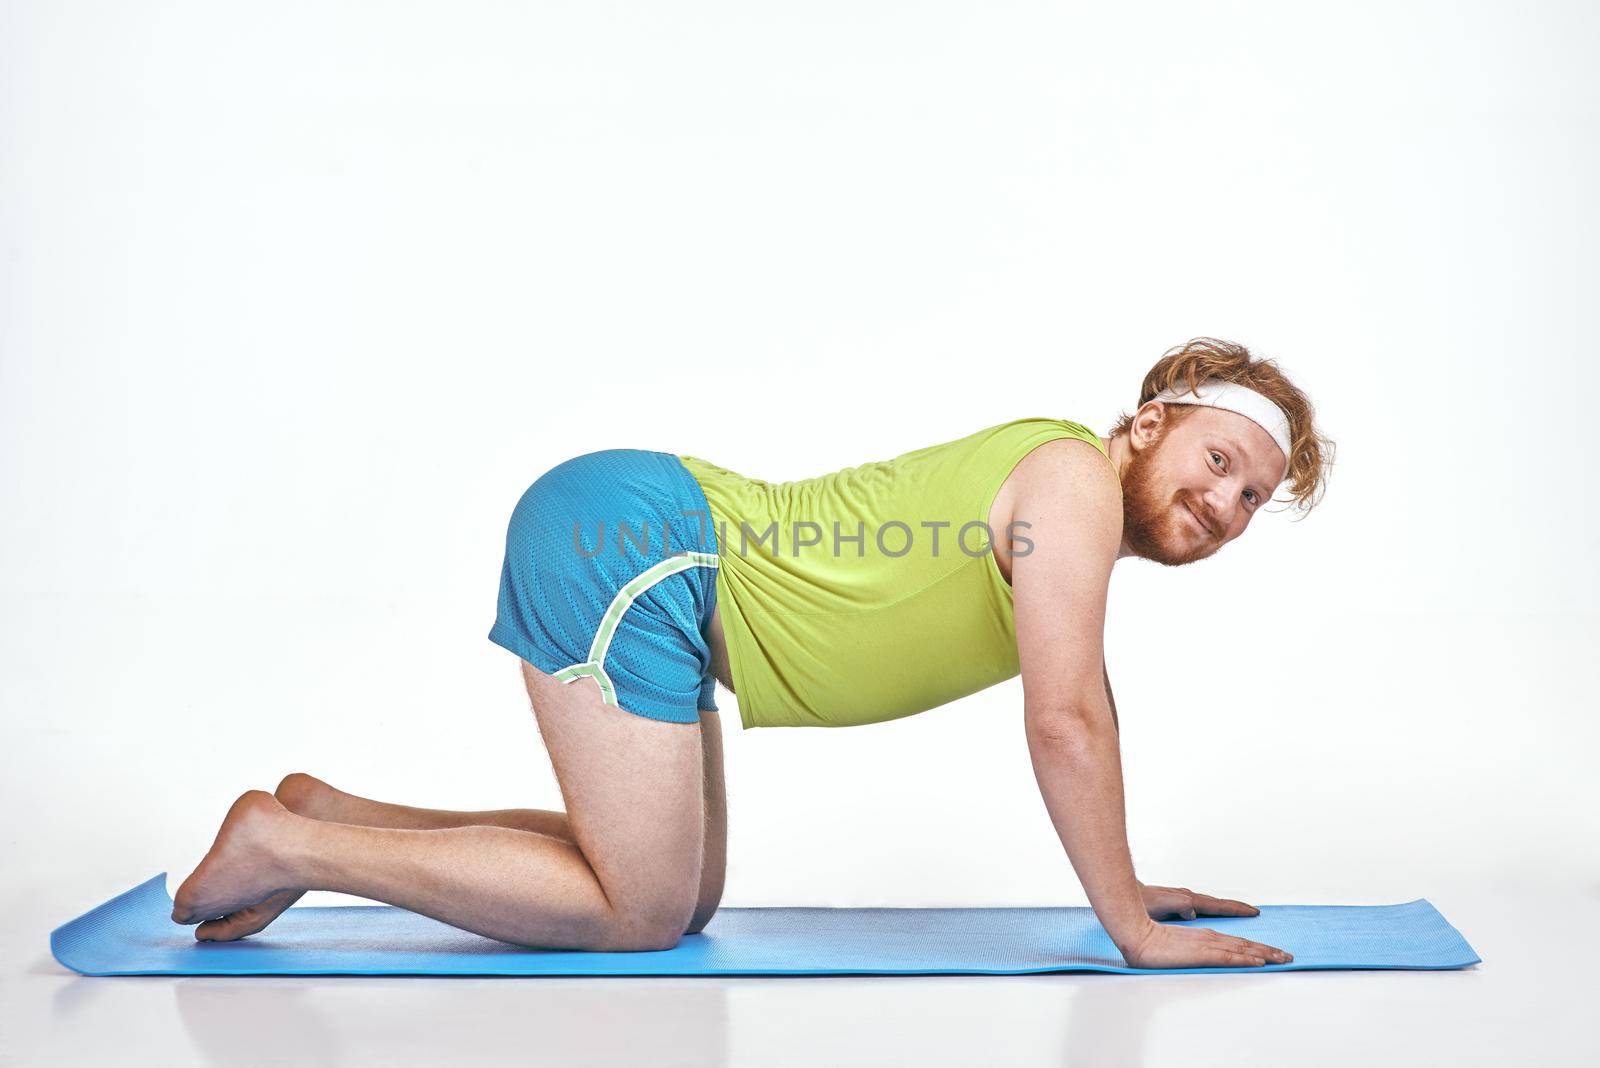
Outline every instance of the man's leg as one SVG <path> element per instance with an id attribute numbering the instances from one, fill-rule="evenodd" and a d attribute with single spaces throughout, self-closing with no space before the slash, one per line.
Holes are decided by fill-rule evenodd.
<path id="1" fill-rule="evenodd" d="M 572 841 L 517 828 L 475 825 L 427 829 L 364 827 L 297 817 L 264 792 L 247 793 L 236 802 L 208 856 L 175 895 L 174 919 L 185 922 L 236 912 L 284 891 L 325 888 L 395 904 L 490 937 L 549 948 L 664 948 L 676 942 L 696 912 L 706 824 L 700 725 L 657 722 L 605 704 L 592 678 L 564 684 L 524 663 L 523 673 L 566 805 Z"/>
<path id="2" fill-rule="evenodd" d="M 542 834 L 568 842 L 573 842 L 566 814 L 558 811 L 523 809 L 476 811 L 436 810 L 381 802 L 346 793 L 309 774 L 297 772 L 283 778 L 273 796 L 290 812 L 312 819 L 363 826 L 402 829 L 436 829 L 471 826 L 499 826 Z M 198 925 L 196 938 L 209 941 L 237 940 L 260 932 L 303 896 L 303 890 L 279 891 L 261 902 Z"/>
<path id="3" fill-rule="evenodd" d="M 296 772 L 283 778 L 273 796 L 292 813 L 313 819 L 372 827 L 403 829 L 436 829 L 471 826 L 499 826 L 542 834 L 570 843 L 574 841 L 566 813 L 552 810 L 518 809 L 471 811 L 440 810 L 386 803 L 347 793 L 309 774 Z M 722 898 L 726 871 L 726 799 L 722 733 L 718 712 L 701 712 L 702 754 L 706 816 L 705 849 L 695 912 L 684 933 L 699 933 L 714 915 Z M 206 921 L 197 928 L 196 938 L 219 941 L 235 940 L 259 933 L 304 895 L 302 890 L 286 890 L 223 917 Z"/>
<path id="4" fill-rule="evenodd" d="M 290 811 L 315 819 L 377 827 L 424 829 L 486 825 L 520 829 L 574 842 L 566 812 L 532 809 L 514 809 L 471 811 L 437 810 L 380 802 L 344 792 L 306 773 L 292 773 L 280 783 L 275 796 Z M 724 890 L 727 858 L 727 810 L 722 730 L 718 711 L 700 712 L 702 762 L 706 819 L 704 857 L 695 912 L 685 933 L 698 933 L 717 911 Z M 218 924 L 216 937 L 240 937 L 259 930 L 298 897 L 297 893 L 252 930 L 239 930 L 222 935 L 224 920 L 207 922 Z M 244 916 L 233 927 L 246 927 Z"/>
<path id="5" fill-rule="evenodd" d="M 706 823 L 703 860 L 696 908 L 685 934 L 695 934 L 702 930 L 718 909 L 724 888 L 727 859 L 727 808 L 723 753 L 723 742 L 719 712 L 701 711 L 700 718 Z"/>
<path id="6" fill-rule="evenodd" d="M 431 809 L 377 801 L 340 790 L 309 774 L 296 772 L 286 776 L 275 791 L 275 797 L 291 812 L 314 819 L 364 826 L 400 829 L 438 829 L 469 826 L 497 826 L 534 832 L 573 842 L 566 812 L 535 809 L 514 809 L 467 811 Z"/>

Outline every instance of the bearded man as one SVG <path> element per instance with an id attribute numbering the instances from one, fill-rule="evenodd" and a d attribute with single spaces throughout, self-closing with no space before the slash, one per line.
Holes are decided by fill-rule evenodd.
<path id="1" fill-rule="evenodd" d="M 1262 965 L 1292 959 L 1280 948 L 1159 919 L 1255 915 L 1251 904 L 1138 881 L 1127 846 L 1116 710 L 1103 655 L 1104 612 L 1114 563 L 1132 556 L 1175 567 L 1204 559 L 1240 536 L 1281 485 L 1303 511 L 1319 497 L 1334 447 L 1314 426 L 1312 405 L 1275 365 L 1232 343 L 1199 337 L 1163 355 L 1143 380 L 1139 406 L 1102 437 L 1082 424 L 1057 418 L 1020 418 L 955 440 L 799 482 L 766 483 L 692 456 L 627 448 L 588 453 L 556 465 L 526 489 L 511 516 L 492 640 L 515 654 L 566 810 L 444 811 L 389 804 L 353 795 L 300 772 L 236 800 L 206 858 L 177 891 L 173 916 L 204 940 L 231 940 L 259 932 L 309 888 L 351 893 L 406 908 L 485 936 L 535 947 L 605 951 L 665 949 L 706 927 L 721 900 L 726 862 L 726 804 L 716 683 L 735 694 L 743 728 L 864 726 L 933 708 L 1021 674 L 1025 736 L 1045 806 L 1097 917 L 1130 966 L 1150 968 Z"/>

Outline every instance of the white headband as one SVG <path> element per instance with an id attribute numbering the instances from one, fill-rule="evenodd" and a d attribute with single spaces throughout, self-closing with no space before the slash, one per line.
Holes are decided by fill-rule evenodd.
<path id="1" fill-rule="evenodd" d="M 1243 386 L 1208 377 L 1195 391 L 1166 389 L 1152 397 L 1151 401 L 1204 405 L 1232 411 L 1248 418 L 1263 428 L 1274 440 L 1285 456 L 1284 474 L 1279 481 L 1287 478 L 1290 453 L 1290 438 L 1289 421 L 1278 406 L 1261 394 Z"/>

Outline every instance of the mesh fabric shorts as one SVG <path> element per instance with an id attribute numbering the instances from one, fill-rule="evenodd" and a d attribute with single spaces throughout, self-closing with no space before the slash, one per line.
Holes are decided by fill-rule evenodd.
<path id="1" fill-rule="evenodd" d="M 653 719 L 686 723 L 698 722 L 699 711 L 716 711 L 710 651 L 704 636 L 716 603 L 717 544 L 704 492 L 674 454 L 644 450 L 616 449 L 583 454 L 551 468 L 523 493 L 509 521 L 496 620 L 487 637 L 562 682 L 593 676 L 607 704 Z"/>

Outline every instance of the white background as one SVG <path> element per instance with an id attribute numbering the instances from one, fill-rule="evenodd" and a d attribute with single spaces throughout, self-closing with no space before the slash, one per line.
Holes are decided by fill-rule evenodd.
<path id="1" fill-rule="evenodd" d="M 297 1060 L 423 1057 L 406 1020 L 450 1000 L 457 1053 L 494 1057 L 493 1019 L 545 1006 L 518 1049 L 604 1054 L 582 1021 L 616 999 L 670 1061 L 1086 1060 L 1263 1059 L 1332 1025 L 1297 1061 L 1397 1055 L 1409 1034 L 1447 1035 L 1458 1063 L 1542 1041 L 1551 1062 L 1596 1052 L 1564 974 L 1595 947 L 1597 675 L 1596 479 L 1590 459 L 1591 302 L 1598 289 L 1597 14 L 1589 4 L 542 3 L 8 3 L 0 20 L 0 840 L 4 850 L 0 1064 L 123 1053 L 118 1022 L 137 1017 L 163 1062 L 248 1060 L 269 1033 Z M 1214 559 L 1178 570 L 1126 559 L 1113 574 L 1106 642 L 1122 728 L 1130 845 L 1141 878 L 1265 904 L 1433 902 L 1486 960 L 1470 972 L 745 982 L 120 981 L 76 979 L 47 957 L 49 929 L 158 871 L 188 874 L 235 795 L 301 769 L 368 797 L 447 808 L 561 805 L 511 654 L 490 643 L 506 523 L 526 484 L 563 458 L 612 446 L 689 453 L 767 481 L 809 477 L 1035 415 L 1109 428 L 1161 351 L 1201 333 L 1246 343 L 1307 389 L 1339 451 L 1325 502 L 1302 522 L 1267 514 Z M 735 699 L 723 690 L 732 859 L 724 905 L 1084 905 L 1085 899 L 1036 792 L 1014 681 L 907 720 L 846 730 L 740 730 Z M 1393 1040 L 1334 1022 L 1328 1007 L 1379 1013 Z M 1008 1013 L 1009 1047 L 978 1031 Z"/>

